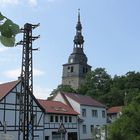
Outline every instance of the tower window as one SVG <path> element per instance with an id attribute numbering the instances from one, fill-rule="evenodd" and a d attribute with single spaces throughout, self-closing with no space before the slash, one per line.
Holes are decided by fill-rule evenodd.
<path id="1" fill-rule="evenodd" d="M 83 67 L 83 73 L 85 73 L 85 67 Z"/>
<path id="2" fill-rule="evenodd" d="M 68 70 L 68 72 L 73 72 L 74 71 L 74 67 L 72 66 L 67 68 Z"/>
<path id="3" fill-rule="evenodd" d="M 72 65 L 71 67 L 71 72 L 75 71 L 74 70 L 74 67 Z"/>

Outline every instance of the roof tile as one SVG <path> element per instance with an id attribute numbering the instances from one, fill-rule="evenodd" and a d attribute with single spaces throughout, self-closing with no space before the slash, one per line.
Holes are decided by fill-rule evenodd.
<path id="1" fill-rule="evenodd" d="M 64 103 L 57 101 L 50 101 L 46 100 L 38 99 L 38 101 L 46 111 L 48 113 L 64 114 L 77 115 L 78 115 L 78 113 L 72 109 L 72 108 L 67 105 L 64 104 Z"/>
<path id="2" fill-rule="evenodd" d="M 19 80 L 15 81 L 14 81 L 6 83 L 0 84 L 0 100 L 10 92 L 10 90 L 12 90 L 19 82 Z"/>
<path id="3" fill-rule="evenodd" d="M 104 107 L 106 106 L 101 103 L 97 101 L 89 96 L 79 94 L 71 93 L 61 93 L 63 94 L 67 97 L 68 97 L 74 100 L 80 104 L 83 105 L 91 106 L 100 107 Z"/>
<path id="4" fill-rule="evenodd" d="M 112 107 L 107 110 L 107 113 L 110 114 L 114 113 L 118 113 L 122 111 L 122 106 L 114 106 L 116 107 Z"/>

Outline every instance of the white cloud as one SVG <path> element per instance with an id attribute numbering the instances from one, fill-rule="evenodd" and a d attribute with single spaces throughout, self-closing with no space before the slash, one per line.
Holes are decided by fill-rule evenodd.
<path id="1" fill-rule="evenodd" d="M 19 4 L 20 0 L 0 0 L 0 4 L 1 6 L 10 5 L 15 5 Z"/>
<path id="2" fill-rule="evenodd" d="M 0 52 L 4 52 L 4 51 L 8 50 L 8 48 L 1 46 L 0 47 Z"/>
<path id="3" fill-rule="evenodd" d="M 51 88 L 46 88 L 38 86 L 34 86 L 34 96 L 38 99 L 47 99 L 47 97 L 49 97 L 52 90 Z"/>
<path id="4" fill-rule="evenodd" d="M 48 2 L 54 2 L 56 0 L 48 0 Z"/>
<path id="5" fill-rule="evenodd" d="M 46 73 L 38 69 L 33 69 L 33 75 L 36 76 L 40 76 L 45 74 Z"/>
<path id="6" fill-rule="evenodd" d="M 14 5 L 23 4 L 23 3 L 27 3 L 31 6 L 37 6 L 37 0 L 23 0 L 25 1 L 21 0 L 0 0 L 0 6 Z"/>
<path id="7" fill-rule="evenodd" d="M 31 6 L 35 7 L 33 6 L 37 6 L 37 0 L 28 0 L 28 2 Z"/>
<path id="8" fill-rule="evenodd" d="M 4 72 L 4 75 L 9 78 L 14 79 L 15 79 L 20 76 L 21 70 L 20 69 L 17 69 L 13 70 L 9 70 Z M 38 69 L 33 69 L 33 76 L 40 76 L 44 74 L 44 72 Z"/>
<path id="9" fill-rule="evenodd" d="M 4 75 L 9 78 L 16 79 L 18 79 L 16 78 L 20 76 L 20 69 L 16 69 L 14 70 L 9 70 L 4 72 Z"/>

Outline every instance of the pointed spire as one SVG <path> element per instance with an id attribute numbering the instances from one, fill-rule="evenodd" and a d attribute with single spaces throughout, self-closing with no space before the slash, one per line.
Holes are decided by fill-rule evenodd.
<path id="1" fill-rule="evenodd" d="M 74 38 L 74 46 L 77 47 L 83 48 L 84 39 L 82 35 L 82 27 L 80 19 L 80 9 L 78 9 L 78 21 L 76 27 L 76 34 Z"/>
<path id="2" fill-rule="evenodd" d="M 80 9 L 78 9 L 78 22 L 80 22 Z"/>

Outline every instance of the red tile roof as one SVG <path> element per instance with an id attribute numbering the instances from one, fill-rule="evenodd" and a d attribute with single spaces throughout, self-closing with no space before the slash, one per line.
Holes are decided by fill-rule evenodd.
<path id="1" fill-rule="evenodd" d="M 122 106 L 114 106 L 116 107 L 112 107 L 107 110 L 108 115 L 109 114 L 122 112 Z"/>
<path id="2" fill-rule="evenodd" d="M 8 94 L 19 82 L 19 80 L 15 81 L 14 81 L 6 83 L 0 84 L 0 100 Z"/>
<path id="3" fill-rule="evenodd" d="M 79 94 L 73 93 L 63 93 L 65 92 L 61 93 L 62 94 L 66 95 L 65 96 L 70 98 L 74 100 L 80 104 L 83 105 L 91 106 L 100 107 L 106 107 L 106 106 L 99 102 L 89 96 Z"/>
<path id="4" fill-rule="evenodd" d="M 72 108 L 67 105 L 64 104 L 64 103 L 57 101 L 50 101 L 46 100 L 38 99 L 38 101 L 45 110 L 47 113 L 51 113 L 62 114 L 77 115 L 78 115 L 78 113 L 72 109 Z"/>

